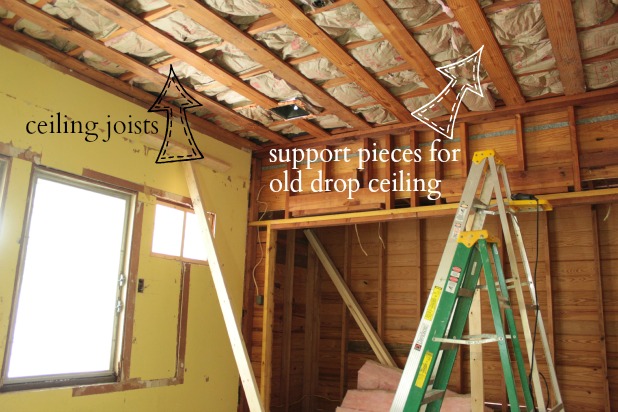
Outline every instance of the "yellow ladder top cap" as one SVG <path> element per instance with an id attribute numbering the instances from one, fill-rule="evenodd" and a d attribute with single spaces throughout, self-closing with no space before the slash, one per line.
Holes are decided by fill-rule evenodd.
<path id="1" fill-rule="evenodd" d="M 472 159 L 473 163 L 477 164 L 481 163 L 484 159 L 491 157 L 495 159 L 496 164 L 503 164 L 502 160 L 499 157 L 495 150 L 491 149 L 490 150 L 486 150 L 480 151 L 475 152 Z"/>
<path id="2" fill-rule="evenodd" d="M 460 233 L 456 242 L 464 244 L 467 248 L 471 248 L 475 244 L 481 239 L 485 240 L 489 243 L 498 243 L 498 240 L 489 234 L 488 230 L 476 230 L 472 231 L 465 231 Z"/>

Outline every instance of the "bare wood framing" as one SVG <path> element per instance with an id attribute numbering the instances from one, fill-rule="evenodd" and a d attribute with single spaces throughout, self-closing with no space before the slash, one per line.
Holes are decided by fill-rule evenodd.
<path id="1" fill-rule="evenodd" d="M 576 117 L 575 110 L 573 106 L 569 106 L 567 109 L 568 120 L 569 124 L 569 129 L 570 141 L 572 157 L 572 168 L 573 172 L 574 188 L 577 192 L 582 190 L 579 148 L 576 121 Z"/>
<path id="2" fill-rule="evenodd" d="M 217 35 L 230 41 L 237 47 L 251 58 L 279 76 L 308 96 L 327 110 L 337 114 L 343 120 L 356 128 L 367 130 L 370 126 L 318 86 L 309 81 L 296 71 L 290 64 L 283 62 L 280 58 L 249 35 L 242 32 L 235 26 L 205 5 L 197 2 L 187 2 L 183 0 L 170 0 L 169 3 L 177 7 L 198 23 L 208 28 Z"/>
<path id="3" fill-rule="evenodd" d="M 343 399 L 348 388 L 348 349 L 349 327 L 349 312 L 347 306 L 344 304 L 341 311 L 342 321 L 342 327 L 340 353 L 341 355 L 340 378 L 340 398 Z M 351 275 L 352 260 L 351 243 L 351 233 L 350 226 L 344 226 L 344 251 L 343 274 L 343 279 L 346 284 L 349 284 Z"/>
<path id="4" fill-rule="evenodd" d="M 336 42 L 327 35 L 324 31 L 299 9 L 297 5 L 287 0 L 259 0 L 275 15 L 301 36 L 340 69 L 344 73 L 355 80 L 357 84 L 365 90 L 401 121 L 408 121 L 411 116 L 408 109 L 388 91 Z"/>
<path id="5" fill-rule="evenodd" d="M 383 35 L 409 64 L 415 72 L 421 76 L 431 92 L 436 96 L 449 86 L 444 78 L 436 69 L 434 64 L 404 25 L 387 4 L 384 0 L 356 0 L 355 3 L 359 8 L 374 24 Z M 451 113 L 456 104 L 455 93 L 450 92 L 444 95 L 445 104 L 444 105 L 445 109 Z M 466 107 L 462 105 L 459 110 L 463 113 L 468 111 Z"/>
<path id="6" fill-rule="evenodd" d="M 165 85 L 166 77 L 160 74 L 156 70 L 133 59 L 122 53 L 107 47 L 102 43 L 76 30 L 70 25 L 24 2 L 14 2 L 7 0 L 0 0 L 0 6 L 10 10 L 23 17 L 39 25 L 59 37 L 81 45 L 109 60 L 151 81 L 160 86 Z M 206 108 L 214 113 L 228 117 L 243 127 L 275 142 L 282 143 L 289 142 L 286 138 L 240 115 L 223 105 L 205 97 L 199 93 L 195 93 L 193 97 Z"/>
<path id="7" fill-rule="evenodd" d="M 511 106 L 524 104 L 525 100 L 517 82 L 514 77 L 508 64 L 493 33 L 484 13 L 476 0 L 448 0 L 447 2 L 474 49 L 477 50 L 485 45 L 482 61 L 485 68 L 506 104 Z"/>
<path id="8" fill-rule="evenodd" d="M 211 229 L 208 223 L 205 210 L 215 210 L 205 206 L 208 199 L 202 195 L 202 190 L 198 182 L 195 165 L 190 162 L 184 162 L 185 175 L 200 229 L 208 253 L 210 269 L 229 338 L 249 407 L 252 412 L 258 411 L 265 412 L 264 406 L 260 398 L 256 380 L 252 369 L 251 362 L 232 307 L 222 271 L 218 259 Z"/>
<path id="9" fill-rule="evenodd" d="M 118 79 L 96 70 L 75 58 L 71 58 L 35 39 L 4 26 L 0 24 L 0 43 L 16 51 L 23 53 L 25 47 L 38 54 L 41 58 L 45 59 L 47 64 L 57 63 L 56 69 L 111 93 L 128 101 L 148 109 L 152 104 L 153 96 L 149 93 L 134 87 Z M 224 129 L 200 117 L 187 113 L 187 117 L 193 129 L 209 135 L 216 139 L 235 147 L 256 150 L 262 148 L 256 144 Z M 165 116 L 162 111 L 157 114 Z"/>
<path id="10" fill-rule="evenodd" d="M 521 114 L 516 114 L 515 118 L 516 141 L 518 166 L 517 170 L 522 171 L 526 171 L 527 166 L 526 164 L 526 160 L 525 145 L 523 127 L 523 120 Z"/>
<path id="11" fill-rule="evenodd" d="M 417 177 L 419 173 L 419 164 L 415 161 L 411 161 L 409 165 L 410 181 L 414 181 Z M 415 130 L 411 130 L 409 138 L 410 146 L 411 151 L 415 151 L 419 147 L 418 144 L 418 134 Z M 410 206 L 415 207 L 419 206 L 419 195 L 417 191 L 412 191 L 410 194 Z"/>
<path id="12" fill-rule="evenodd" d="M 411 219 L 438 216 L 453 216 L 457 208 L 456 203 L 442 205 L 422 206 L 389 210 L 378 210 L 337 214 L 264 221 L 255 221 L 250 223 L 251 226 L 264 226 L 271 225 L 279 230 L 286 229 L 297 229 L 381 222 L 405 219 Z M 559 206 L 614 202 L 618 201 L 618 189 L 610 188 L 576 192 L 561 193 L 537 196 L 541 199 L 545 199 L 555 206 Z"/>
<path id="13" fill-rule="evenodd" d="M 612 410 L 610 395 L 610 390 L 608 374 L 607 340 L 606 336 L 605 317 L 603 290 L 603 280 L 600 253 L 598 217 L 597 209 L 591 205 L 594 258 L 594 265 L 596 274 L 595 279 L 597 283 L 596 292 L 597 290 L 597 298 L 598 320 L 601 348 L 600 354 L 601 368 L 603 378 L 600 384 L 603 390 L 603 394 L 605 410 Z"/>
<path id="14" fill-rule="evenodd" d="M 260 386 L 263 404 L 266 410 L 270 410 L 272 379 L 272 356 L 274 317 L 274 300 L 275 278 L 277 243 L 277 231 L 268 226 L 266 236 L 266 244 L 264 292 L 263 322 L 262 333 L 261 369 L 260 382 Z"/>
<path id="15" fill-rule="evenodd" d="M 387 264 L 388 258 L 386 248 L 388 237 L 388 223 L 379 222 L 377 225 L 378 235 L 380 242 L 378 256 L 378 277 L 377 304 L 378 308 L 377 325 L 377 332 L 379 337 L 383 338 L 385 333 L 386 303 L 386 278 L 388 269 Z"/>
<path id="16" fill-rule="evenodd" d="M 470 165 L 471 157 L 469 154 L 469 141 L 468 124 L 463 121 L 460 125 L 460 138 L 461 160 L 461 173 L 462 177 L 467 177 L 471 164 Z"/>
<path id="17" fill-rule="evenodd" d="M 295 268 L 296 230 L 290 230 L 286 232 L 286 258 L 284 274 L 283 293 L 284 293 L 283 302 L 283 325 L 282 348 L 281 387 L 284 406 L 284 410 L 288 412 L 290 400 L 290 375 L 292 336 L 293 294 Z"/>
<path id="18" fill-rule="evenodd" d="M 303 411 L 311 411 L 315 410 L 315 401 L 314 396 L 318 378 L 318 353 L 320 334 L 320 319 L 319 315 L 320 297 L 319 298 L 320 282 L 319 269 L 316 254 L 313 249 L 308 248 L 308 261 L 305 302 L 306 300 L 305 317 L 305 348 L 303 369 Z"/>
<path id="19" fill-rule="evenodd" d="M 545 282 L 547 306 L 547 311 L 545 316 L 547 319 L 547 335 L 551 353 L 555 355 L 554 349 L 555 345 L 554 328 L 554 320 L 553 289 L 552 284 L 551 261 L 548 216 L 546 213 L 541 213 L 541 225 L 540 229 L 541 243 L 544 247 L 544 252 L 543 257 L 546 275 Z"/>
<path id="20" fill-rule="evenodd" d="M 573 47 L 579 44 L 571 0 L 540 0 L 540 5 L 556 61 L 556 64 L 560 74 L 560 79 L 564 87 L 564 94 L 569 95 L 584 93 L 586 89 L 584 71 L 579 47 Z"/>
<path id="21" fill-rule="evenodd" d="M 363 311 L 358 302 L 347 285 L 343 280 L 339 272 L 330 257 L 313 231 L 307 228 L 304 232 L 311 246 L 316 253 L 326 271 L 327 272 L 361 330 L 380 362 L 385 365 L 392 366 L 396 366 L 394 361 L 374 328 Z"/>

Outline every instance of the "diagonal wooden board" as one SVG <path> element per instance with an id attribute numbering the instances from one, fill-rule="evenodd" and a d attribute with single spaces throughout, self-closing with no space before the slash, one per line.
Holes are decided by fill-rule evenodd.
<path id="1" fill-rule="evenodd" d="M 208 254 L 209 266 L 233 352 L 246 398 L 251 412 L 265 412 L 247 350 L 232 307 L 227 289 L 216 252 L 212 233 L 206 217 L 202 193 L 195 170 L 197 166 L 192 162 L 184 162 L 185 176 L 193 204 L 194 212 L 197 217 L 199 226 Z"/>
<path id="2" fill-rule="evenodd" d="M 316 254 L 327 272 L 361 330 L 377 357 L 379 362 L 384 365 L 395 367 L 397 366 L 384 344 L 362 309 L 321 243 L 315 234 L 311 229 L 306 229 L 304 232 Z"/>

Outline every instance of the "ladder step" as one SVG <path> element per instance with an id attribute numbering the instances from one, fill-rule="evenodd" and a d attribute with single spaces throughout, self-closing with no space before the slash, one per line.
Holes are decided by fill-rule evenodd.
<path id="1" fill-rule="evenodd" d="M 472 345 L 490 343 L 497 342 L 503 339 L 497 335 L 493 334 L 482 334 L 480 335 L 466 335 L 461 337 L 461 339 L 445 338 L 439 338 L 435 337 L 431 339 L 435 342 L 441 342 L 442 344 L 440 350 L 450 350 L 452 345 Z M 510 335 L 504 336 L 508 339 L 510 339 Z M 446 346 L 446 348 L 442 347 Z"/>
<path id="2" fill-rule="evenodd" d="M 475 197 L 473 200 L 472 204 L 472 208 L 474 208 L 480 210 L 487 210 L 489 207 L 489 205 L 483 202 L 479 199 Z"/>
<path id="3" fill-rule="evenodd" d="M 445 394 L 446 390 L 436 390 L 432 389 L 427 391 L 421 403 L 421 405 L 430 403 L 443 398 Z"/>

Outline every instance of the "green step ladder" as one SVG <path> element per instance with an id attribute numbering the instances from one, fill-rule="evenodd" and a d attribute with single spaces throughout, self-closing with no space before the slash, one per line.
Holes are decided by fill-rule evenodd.
<path id="1" fill-rule="evenodd" d="M 515 303 L 519 311 L 519 325 L 523 332 L 528 365 L 532 365 L 530 380 L 522 370 L 523 362 L 519 337 L 510 341 L 519 347 L 517 369 L 524 392 L 524 405 L 528 411 L 534 410 L 534 402 L 538 411 L 565 411 L 563 405 L 549 344 L 537 298 L 534 283 L 516 214 L 520 212 L 537 212 L 552 209 L 546 200 L 512 200 L 506 167 L 494 150 L 474 152 L 471 165 L 427 302 L 414 338 L 390 412 L 413 412 L 425 410 L 439 410 L 459 345 L 498 342 L 505 371 L 505 380 L 512 410 L 517 410 L 518 401 L 510 395 L 517 392 L 507 384 L 511 380 L 502 356 L 503 348 L 511 337 L 504 332 L 504 326 L 500 320 L 501 334 L 496 326 L 496 335 L 482 335 L 466 339 L 461 338 L 481 269 L 493 259 L 499 279 L 488 283 L 488 290 L 500 285 L 491 295 L 502 304 L 508 331 L 517 334 L 507 289 L 513 291 Z M 509 277 L 505 278 L 493 243 L 489 242 L 485 234 L 470 247 L 459 241 L 462 233 L 468 236 L 482 230 L 487 215 L 498 215 L 510 268 Z M 543 360 L 549 372 L 549 388 L 551 393 L 546 393 L 541 383 L 534 343 L 539 338 L 543 351 Z M 527 308 L 534 308 L 538 315 L 536 319 L 538 338 L 532 332 L 528 318 Z M 471 385 L 473 394 L 482 390 L 476 380 Z M 554 405 L 547 407 L 545 400 L 553 394 Z M 523 288 L 528 288 L 530 304 L 526 304 Z M 478 372 L 480 360 L 471 365 Z M 481 392 L 474 400 L 483 401 Z M 473 409 L 483 406 L 479 403 L 473 403 Z M 519 260 L 525 273 L 520 274 Z M 492 271 L 488 265 L 485 276 Z M 488 244 L 494 246 L 487 252 Z"/>
<path id="2" fill-rule="evenodd" d="M 404 410 L 416 411 L 426 404 L 426 411 L 439 411 L 455 361 L 459 346 L 497 342 L 504 374 L 511 412 L 520 410 L 514 373 L 511 366 L 509 342 L 514 356 L 520 381 L 527 384 L 528 380 L 507 288 L 496 242 L 492 240 L 486 230 L 460 232 L 449 276 L 442 288 L 433 288 L 421 327 L 421 334 L 427 334 L 427 342 L 421 352 L 421 365 L 418 369 Z M 495 330 L 495 335 L 462 336 L 482 269 L 484 273 Z M 534 410 L 530 387 L 524 383 L 521 388 L 524 395 L 526 410 L 530 411 Z M 436 369 L 436 361 L 441 353 L 441 361 Z M 429 390 L 430 379 L 434 374 L 435 367 L 435 377 Z M 507 332 L 503 320 L 503 315 L 506 320 Z"/>

